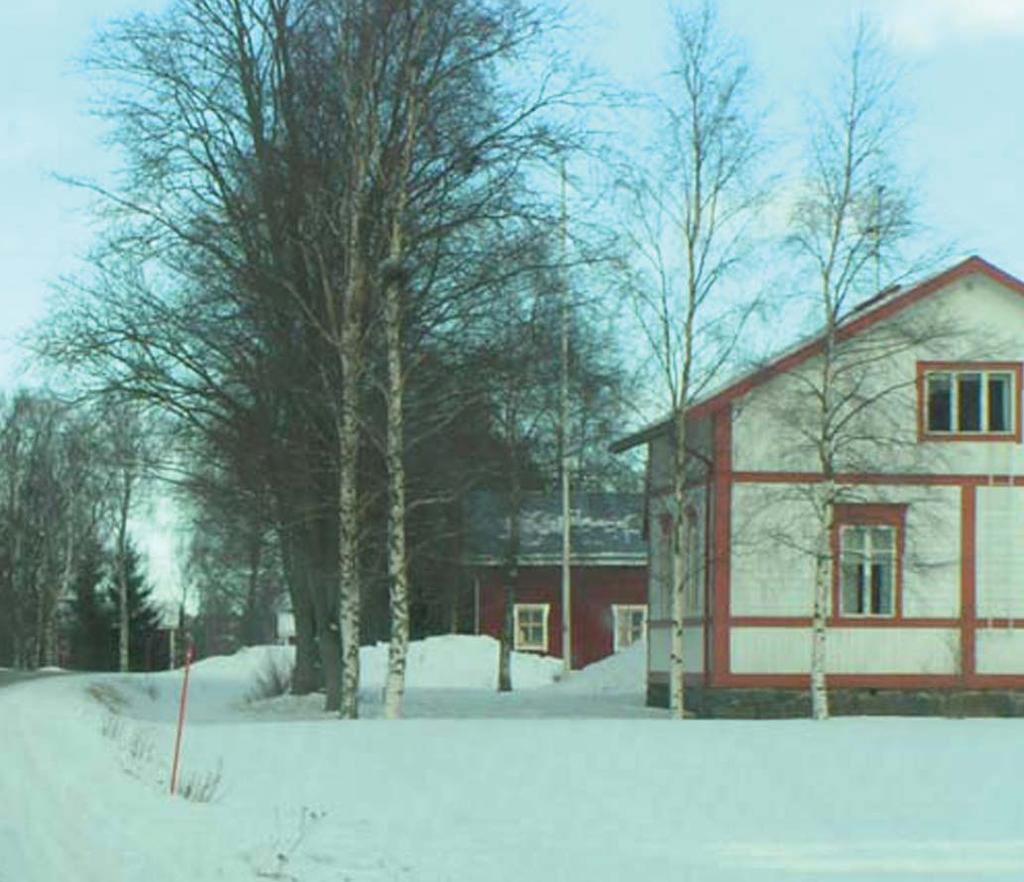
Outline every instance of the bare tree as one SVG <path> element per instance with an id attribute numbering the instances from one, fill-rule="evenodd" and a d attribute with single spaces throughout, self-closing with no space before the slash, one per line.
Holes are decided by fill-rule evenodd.
<path id="1" fill-rule="evenodd" d="M 671 89 L 663 110 L 664 143 L 658 145 L 663 157 L 653 177 L 630 174 L 622 181 L 633 223 L 629 241 L 640 264 L 632 286 L 637 314 L 671 405 L 674 452 L 672 468 L 673 517 L 671 595 L 670 704 L 676 717 L 684 717 L 685 676 L 684 635 L 691 567 L 687 561 L 687 489 L 696 463 L 688 439 L 687 409 L 728 363 L 753 304 L 735 299 L 728 291 L 729 278 L 751 251 L 750 223 L 764 196 L 764 187 L 755 177 L 755 164 L 762 151 L 757 117 L 750 105 L 750 73 L 741 53 L 721 29 L 711 2 L 694 12 L 676 10 L 674 63 L 669 78 Z"/>
<path id="2" fill-rule="evenodd" d="M 566 110 L 567 93 L 554 87 L 557 58 L 545 58 L 534 87 L 511 88 L 508 66 L 533 53 L 552 21 L 544 10 L 511 0 L 383 3 L 378 0 L 179 0 L 167 16 L 141 16 L 110 29 L 98 44 L 92 69 L 114 81 L 106 111 L 128 161 L 122 189 L 95 188 L 111 222 L 89 279 L 74 280 L 43 347 L 55 360 L 88 367 L 93 390 L 143 399 L 169 412 L 191 448 L 228 466 L 245 451 L 266 483 L 300 637 L 296 681 L 308 684 L 312 646 L 322 660 L 327 708 L 357 715 L 362 598 L 383 582 L 364 578 L 374 567 L 375 506 L 384 494 L 370 454 L 386 445 L 369 404 L 390 341 L 403 383 L 424 351 L 457 337 L 482 313 L 480 293 L 523 268 L 490 246 L 543 203 L 527 185 L 527 169 L 565 144 L 563 123 L 541 118 L 550 109 Z M 435 416 L 409 432 L 389 434 L 403 454 L 443 426 Z M 388 302 L 392 323 L 401 334 L 384 341 L 382 314 Z M 399 460 L 390 457 L 396 488 L 405 480 Z M 393 558 L 393 573 L 408 567 L 402 552 Z M 392 394 L 397 416 L 409 403 Z"/>
<path id="3" fill-rule="evenodd" d="M 839 73 L 826 100 L 814 106 L 809 125 L 808 165 L 800 198 L 793 213 L 790 245 L 816 281 L 815 308 L 822 322 L 821 351 L 812 371 L 795 374 L 807 401 L 813 401 L 813 413 L 804 406 L 800 430 L 808 447 L 812 449 L 823 480 L 808 491 L 816 527 L 810 686 L 813 718 L 824 719 L 829 715 L 826 682 L 826 632 L 832 569 L 830 534 L 835 508 L 851 492 L 836 480 L 839 471 L 865 442 L 863 416 L 884 406 L 885 400 L 908 386 L 905 379 L 878 382 L 873 368 L 885 364 L 900 351 L 941 334 L 940 328 L 889 323 L 883 336 L 866 340 L 845 334 L 844 320 L 858 298 L 880 287 L 879 280 L 908 272 L 903 250 L 914 229 L 911 194 L 892 159 L 892 149 L 901 124 L 894 96 L 898 78 L 875 31 L 862 18 L 842 55 Z M 877 426 L 867 437 L 879 441 Z"/>

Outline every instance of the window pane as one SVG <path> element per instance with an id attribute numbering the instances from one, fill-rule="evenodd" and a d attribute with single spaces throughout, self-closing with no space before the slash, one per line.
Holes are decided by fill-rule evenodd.
<path id="1" fill-rule="evenodd" d="M 890 615 L 892 611 L 892 560 L 874 561 L 871 567 L 871 598 L 870 613 L 878 615 Z"/>
<path id="2" fill-rule="evenodd" d="M 871 542 L 873 555 L 880 553 L 891 553 L 894 547 L 894 529 L 890 527 L 880 527 L 871 529 Z"/>
<path id="3" fill-rule="evenodd" d="M 864 527 L 849 526 L 842 529 L 842 549 L 844 556 L 851 554 L 855 555 L 861 553 L 864 548 L 864 537 L 866 531 Z"/>
<path id="4" fill-rule="evenodd" d="M 928 374 L 927 381 L 928 407 L 927 414 L 927 427 L 929 431 L 951 431 L 952 427 L 951 418 L 951 409 L 950 374 Z"/>
<path id="5" fill-rule="evenodd" d="M 854 562 L 844 562 L 841 571 L 842 612 L 848 614 L 860 614 L 864 612 L 863 603 L 862 581 L 864 568 L 863 564 Z"/>
<path id="6" fill-rule="evenodd" d="M 957 375 L 958 431 L 981 431 L 981 375 L 977 373 L 966 373 Z"/>
<path id="7" fill-rule="evenodd" d="M 994 432 L 1005 432 L 1010 431 L 1011 415 L 1011 391 L 1012 383 L 1010 374 L 990 374 L 988 378 L 988 430 Z"/>

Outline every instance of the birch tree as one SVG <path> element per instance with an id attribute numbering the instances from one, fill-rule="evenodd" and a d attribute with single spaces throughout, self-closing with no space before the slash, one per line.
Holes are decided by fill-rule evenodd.
<path id="1" fill-rule="evenodd" d="M 687 409 L 731 358 L 742 325 L 752 305 L 732 298 L 724 288 L 751 248 L 750 226 L 765 191 L 754 172 L 762 149 L 757 116 L 750 103 L 751 75 L 740 51 L 721 29 L 712 4 L 706 3 L 695 12 L 675 11 L 674 63 L 669 75 L 670 88 L 662 112 L 665 143 L 657 145 L 665 157 L 654 178 L 629 174 L 622 182 L 633 222 L 629 241 L 640 264 L 632 288 L 638 317 L 670 402 L 673 441 L 672 496 L 675 511 L 672 523 L 670 705 L 675 716 L 683 719 L 685 702 L 685 626 L 688 585 L 686 506 L 688 482 L 695 462 L 688 441 Z"/>
<path id="2" fill-rule="evenodd" d="M 880 279 L 907 272 L 903 249 L 914 230 L 911 195 L 893 160 L 892 149 L 899 133 L 900 119 L 895 98 L 896 74 L 877 35 L 862 18 L 839 60 L 839 71 L 827 99 L 815 105 L 810 117 L 806 177 L 792 219 L 791 248 L 815 281 L 816 292 L 812 300 L 821 322 L 821 350 L 812 373 L 798 380 L 814 405 L 801 422 L 801 432 L 813 452 L 823 480 L 808 492 L 815 523 L 814 578 L 810 683 L 812 717 L 825 720 L 829 712 L 826 685 L 826 639 L 832 569 L 831 528 L 835 507 L 849 491 L 836 481 L 840 466 L 847 463 L 850 448 L 864 440 L 858 418 L 869 408 L 877 409 L 899 387 L 885 386 L 866 395 L 862 387 L 866 369 L 924 338 L 937 339 L 940 328 L 891 328 L 888 340 L 865 348 L 843 334 L 843 320 L 858 298 L 878 288 Z"/>

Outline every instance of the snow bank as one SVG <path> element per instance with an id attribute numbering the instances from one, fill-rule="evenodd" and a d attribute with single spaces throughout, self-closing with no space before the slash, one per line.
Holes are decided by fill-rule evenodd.
<path id="1" fill-rule="evenodd" d="M 582 694 L 641 694 L 645 693 L 646 671 L 646 644 L 638 643 L 625 650 L 594 663 L 579 671 L 573 672 L 565 681 L 558 684 L 556 688 L 567 693 Z"/>
<path id="2" fill-rule="evenodd" d="M 196 722 L 213 722 L 232 719 L 240 707 L 260 698 L 258 685 L 273 669 L 285 675 L 294 663 L 294 647 L 282 646 L 246 647 L 229 656 L 215 656 L 197 661 L 191 668 L 189 718 Z M 441 691 L 494 692 L 497 685 L 499 642 L 488 636 L 443 635 L 410 642 L 406 680 L 407 694 Z M 141 675 L 96 675 L 92 678 L 116 687 L 130 705 L 129 714 L 140 719 L 167 721 L 175 717 L 182 675 L 180 670 Z M 512 676 L 514 690 L 533 690 L 552 685 L 561 672 L 561 660 L 524 653 L 512 653 Z M 388 644 L 382 643 L 360 649 L 361 691 L 370 715 L 384 685 L 387 665 Z M 275 713 L 303 716 L 317 715 L 323 697 L 315 695 L 300 699 L 287 696 L 276 701 Z"/>
<path id="3" fill-rule="evenodd" d="M 407 687 L 431 689 L 494 689 L 497 681 L 499 642 L 489 636 L 442 635 L 411 642 L 407 659 Z M 233 681 L 246 687 L 252 686 L 256 678 L 270 666 L 285 670 L 294 663 L 294 648 L 283 646 L 261 646 L 242 649 L 230 656 L 215 656 L 198 661 L 192 666 L 197 678 Z M 551 685 L 561 672 L 561 659 L 516 652 L 512 654 L 512 672 L 514 689 L 530 689 Z M 360 651 L 361 689 L 374 690 L 383 688 L 387 669 L 388 643 L 382 642 L 372 646 L 362 647 Z M 170 675 L 180 677 L 180 673 L 166 672 L 158 676 Z"/>
<path id="4" fill-rule="evenodd" d="M 444 635 L 411 642 L 408 653 L 406 686 L 410 689 L 496 689 L 500 642 L 488 636 Z M 561 672 L 561 659 L 515 652 L 512 656 L 512 680 L 514 689 L 533 689 L 551 684 Z M 384 685 L 387 666 L 388 643 L 379 643 L 372 647 L 364 647 L 361 651 L 361 686 L 365 689 L 380 689 Z"/>

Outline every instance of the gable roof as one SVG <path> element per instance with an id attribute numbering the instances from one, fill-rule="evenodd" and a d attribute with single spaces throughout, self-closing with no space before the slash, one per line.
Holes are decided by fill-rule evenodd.
<path id="1" fill-rule="evenodd" d="M 1024 297 L 1024 282 L 976 255 L 972 255 L 954 266 L 905 288 L 898 285 L 887 288 L 856 305 L 840 320 L 837 335 L 840 340 L 849 339 L 890 318 L 954 282 L 972 275 L 983 275 Z M 743 373 L 694 402 L 687 411 L 688 419 L 697 420 L 707 416 L 776 376 L 790 371 L 820 352 L 824 344 L 824 331 L 802 340 L 780 353 L 769 363 Z M 673 418 L 669 416 L 613 443 L 610 449 L 617 454 L 659 436 L 669 430 Z"/>
<path id="2" fill-rule="evenodd" d="M 646 565 L 647 551 L 642 532 L 643 495 L 628 493 L 580 493 L 573 496 L 571 502 L 571 559 L 574 564 L 609 565 Z M 478 491 L 469 497 L 465 506 L 467 528 L 466 563 L 503 565 L 506 560 L 510 526 L 503 495 L 492 491 Z M 528 493 L 524 496 L 520 521 L 520 565 L 556 565 L 561 562 L 562 546 L 561 498 L 559 494 Z"/>

